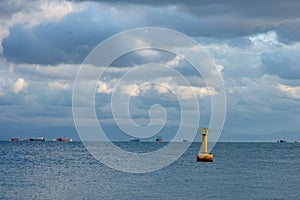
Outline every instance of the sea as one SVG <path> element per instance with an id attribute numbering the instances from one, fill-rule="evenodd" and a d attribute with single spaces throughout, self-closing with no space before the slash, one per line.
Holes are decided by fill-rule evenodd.
<path id="1" fill-rule="evenodd" d="M 214 161 L 210 163 L 196 162 L 196 156 L 200 149 L 200 143 L 192 143 L 188 150 L 177 160 L 169 166 L 154 172 L 137 174 L 117 171 L 108 167 L 97 160 L 87 151 L 81 142 L 4 142 L 0 143 L 0 199 L 60 199 L 143 199 L 223 199 L 300 199 L 300 143 L 217 143 L 213 149 Z M 117 145 L 123 148 L 129 147 L 138 151 L 146 149 L 151 149 L 166 145 L 165 143 L 147 142 L 121 142 Z"/>

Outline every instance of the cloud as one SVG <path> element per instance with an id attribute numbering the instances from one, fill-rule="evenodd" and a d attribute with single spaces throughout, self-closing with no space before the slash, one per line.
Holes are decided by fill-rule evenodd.
<path id="1" fill-rule="evenodd" d="M 65 1 L 50 1 L 52 0 L 38 1 L 27 0 L 25 1 L 1 1 L 0 12 L 0 54 L 3 50 L 2 41 L 4 38 L 8 37 L 10 32 L 10 28 L 17 24 L 23 24 L 28 27 L 36 26 L 40 24 L 52 22 L 57 22 L 70 13 L 77 12 L 83 9 L 82 4 L 75 4 L 71 2 Z"/>
<path id="2" fill-rule="evenodd" d="M 269 31 L 265 33 L 254 34 L 249 36 L 242 37 L 237 40 L 247 44 L 241 46 L 231 41 L 236 39 L 224 40 L 219 40 L 211 41 L 207 44 L 204 43 L 203 47 L 217 64 L 223 66 L 222 73 L 225 79 L 230 80 L 238 81 L 242 77 L 248 77 L 251 79 L 256 79 L 265 75 L 266 74 L 277 76 L 282 79 L 293 80 L 300 79 L 300 74 L 299 67 L 300 62 L 298 56 L 300 53 L 300 43 L 296 42 L 291 44 L 285 44 L 280 41 L 276 31 Z M 197 40 L 203 41 L 204 37 Z M 237 85 L 237 82 L 233 83 Z"/>
<path id="3" fill-rule="evenodd" d="M 249 36 L 249 40 L 250 40 L 252 44 L 257 50 L 274 48 L 283 46 L 283 45 L 280 41 L 279 43 L 277 32 L 273 31 L 269 31 L 265 33 L 256 34 Z"/>
<path id="4" fill-rule="evenodd" d="M 48 86 L 50 89 L 59 90 L 68 90 L 70 87 L 69 83 L 60 82 L 58 81 L 53 81 L 55 82 L 50 82 L 49 81 Z"/>
<path id="5" fill-rule="evenodd" d="M 0 85 L 0 96 L 4 96 L 5 94 L 4 90 Z"/>
<path id="6" fill-rule="evenodd" d="M 261 58 L 262 63 L 261 67 L 264 72 L 270 74 L 276 75 L 284 79 L 300 79 L 300 73 L 299 66 L 300 62 L 298 58 L 300 54 L 300 43 L 296 43 L 291 45 L 280 47 L 282 48 L 273 49 L 264 53 L 262 53 Z"/>
<path id="7" fill-rule="evenodd" d="M 27 89 L 28 83 L 22 78 L 18 78 L 18 79 L 14 84 L 12 88 L 13 92 L 16 94 L 20 93 L 21 92 L 26 92 L 26 87 Z"/>
<path id="8" fill-rule="evenodd" d="M 185 86 L 173 84 L 170 84 L 166 82 L 167 83 L 159 84 L 161 85 L 156 85 L 155 88 L 159 94 L 163 94 L 169 92 L 169 91 L 173 91 L 176 96 L 177 94 L 180 98 L 185 99 L 185 100 L 194 98 L 195 94 L 196 96 L 198 95 L 199 97 L 212 96 L 217 94 L 216 90 L 213 88 L 203 87 Z"/>
<path id="9" fill-rule="evenodd" d="M 95 90 L 99 93 L 109 94 L 113 92 L 114 91 L 113 88 L 109 88 L 108 84 L 102 81 L 97 81 L 97 90 Z"/>
<path id="10" fill-rule="evenodd" d="M 158 94 L 165 94 L 170 93 L 170 92 L 184 100 L 192 99 L 196 96 L 203 97 L 216 95 L 217 93 L 215 89 L 214 88 L 204 87 L 187 86 L 177 85 L 177 83 L 170 83 L 164 82 L 166 83 L 155 84 L 149 83 L 145 82 L 147 83 L 137 84 L 133 84 L 123 85 L 122 87 L 122 91 L 123 93 L 133 97 L 148 95 L 147 94 L 153 95 L 153 99 Z M 156 93 L 151 93 L 153 91 Z"/>
<path id="11" fill-rule="evenodd" d="M 44 3 L 44 1 L 33 1 L 28 8 L 22 4 L 11 10 L 10 13 L 22 13 L 16 14 L 15 21 L 8 17 L 3 17 L 4 22 L 1 24 L 14 24 L 0 29 L 7 32 L 9 31 L 10 35 L 3 33 L 7 39 L 3 40 L 5 57 L 10 61 L 18 63 L 52 64 L 67 63 L 80 63 L 85 57 L 97 44 L 115 33 L 133 28 L 148 26 L 155 26 L 169 28 L 177 30 L 194 37 L 210 37 L 216 39 L 222 39 L 226 38 L 235 39 L 239 37 L 250 36 L 259 33 L 276 32 L 279 41 L 285 43 L 290 43 L 295 41 L 299 41 L 300 30 L 298 13 L 299 3 L 292 1 L 285 3 L 278 1 L 272 2 L 272 8 L 267 2 L 261 2 L 242 4 L 237 1 L 230 1 L 225 3 L 220 1 L 206 2 L 189 1 L 185 2 L 176 1 L 171 3 L 165 2 L 161 3 L 157 2 L 117 1 L 109 1 L 82 3 L 75 1 L 52 1 Z M 141 54 L 147 55 L 158 56 L 155 51 L 141 52 Z M 142 39 L 137 39 L 136 44 L 145 43 Z M 280 11 L 285 9 L 289 11 L 284 14 Z M 77 34 L 69 35 L 70 30 Z M 21 20 L 20 16 L 24 16 L 24 21 Z M 60 10 L 65 7 L 68 8 L 62 11 Z M 8 8 L 4 4 L 3 8 Z"/>
<path id="12" fill-rule="evenodd" d="M 171 67 L 178 66 L 180 62 L 180 61 L 184 59 L 184 56 L 182 55 L 176 55 L 175 58 L 166 62 L 165 65 Z"/>
<path id="13" fill-rule="evenodd" d="M 76 74 L 80 66 L 80 65 L 65 64 L 53 65 L 47 65 L 29 64 L 19 64 L 21 65 L 16 65 L 14 66 L 14 70 L 19 73 L 26 74 L 31 74 L 35 76 L 40 77 L 58 79 L 67 79 L 74 80 L 76 76 Z"/>
<path id="14" fill-rule="evenodd" d="M 224 132 L 234 132 L 239 133 L 241 139 L 243 139 L 243 133 L 248 134 L 257 134 L 261 136 L 279 131 L 286 131 L 286 124 L 289 124 L 289 131 L 294 129 L 290 127 L 298 127 L 297 123 L 299 116 L 299 111 L 300 101 L 294 97 L 289 93 L 297 91 L 296 89 L 291 89 L 285 84 L 282 83 L 286 81 L 272 75 L 265 75 L 259 78 L 253 78 L 243 77 L 240 83 L 236 83 L 234 87 L 227 87 L 227 90 L 232 90 L 231 92 L 227 92 L 227 111 L 226 122 Z M 283 85 L 280 89 L 279 85 Z"/>
<path id="15" fill-rule="evenodd" d="M 104 6 L 100 8 L 92 3 L 81 3 L 68 1 L 66 2 L 75 8 L 58 21 L 41 22 L 39 25 L 31 26 L 25 23 L 17 23 L 9 29 L 10 35 L 3 40 L 3 45 L 4 49 L 3 54 L 9 62 L 35 64 L 48 64 L 55 65 L 63 63 L 71 63 L 76 64 L 81 63 L 91 50 L 100 42 L 112 35 L 112 34 L 120 32 L 120 18 L 115 19 L 108 6 Z M 61 5 L 62 1 L 54 1 L 53 4 Z M 101 21 L 95 21 L 90 18 L 101 18 Z M 71 35 L 70 32 L 76 33 Z M 29 9 L 29 15 L 31 14 Z"/>
<path id="16" fill-rule="evenodd" d="M 72 2 L 64 1 L 51 1 L 47 0 L 45 1 L 28 1 L 23 4 L 24 8 L 18 12 L 12 14 L 12 21 L 15 23 L 25 23 L 30 26 L 36 26 L 43 23 L 53 22 L 57 22 L 70 13 L 79 11 L 83 9 L 83 7 L 78 4 L 73 4 Z"/>
<path id="17" fill-rule="evenodd" d="M 284 92 L 290 96 L 297 99 L 300 99 L 300 86 L 290 86 L 282 84 L 278 84 L 278 89 Z"/>
<path id="18" fill-rule="evenodd" d="M 157 26 L 171 28 L 185 33 L 191 36 L 204 36 L 222 38 L 234 38 L 237 36 L 245 36 L 253 34 L 266 32 L 272 30 L 278 31 L 280 39 L 285 42 L 296 41 L 300 39 L 299 13 L 300 5 L 298 1 L 290 0 L 283 2 L 279 0 L 271 1 L 252 1 L 248 3 L 242 3 L 237 0 L 232 0 L 224 2 L 220 0 L 214 1 L 151 1 L 138 1 L 134 0 L 120 1 L 121 0 L 110 1 L 104 0 L 99 3 L 111 6 L 115 12 L 122 16 L 126 19 L 129 18 L 137 24 L 141 26 Z M 133 10 L 134 15 L 129 15 L 128 10 Z"/>
<path id="19" fill-rule="evenodd" d="M 181 98 L 187 100 L 193 98 L 197 96 L 201 98 L 208 96 L 218 95 L 217 89 L 210 87 L 206 87 L 203 79 L 199 76 L 186 77 L 186 80 L 190 82 L 191 85 L 182 85 L 181 80 L 176 77 L 171 75 L 167 69 L 154 69 L 148 73 L 140 73 L 137 75 L 124 78 L 123 76 L 133 68 L 128 67 L 126 68 L 119 68 L 121 70 L 117 70 L 118 68 L 109 67 L 105 73 L 105 75 L 101 80 L 97 81 L 97 87 L 96 92 L 100 94 L 110 94 L 116 91 L 114 89 L 119 87 L 122 93 L 132 97 L 139 97 L 146 96 L 155 99 L 157 95 L 174 93 L 174 95 L 177 95 Z M 219 65 L 217 67 L 217 72 L 221 73 L 223 69 L 223 66 Z M 177 56 L 169 62 L 184 59 Z M 185 76 L 185 72 L 183 71 L 182 75 Z M 121 80 L 122 85 L 117 81 Z M 151 80 L 150 82 L 144 80 Z"/>
<path id="20" fill-rule="evenodd" d="M 3 72 L 2 74 L 0 70 L 0 96 L 4 96 L 5 94 L 4 88 L 6 85 L 6 81 L 4 75 L 3 77 L 4 73 Z"/>
<path id="21" fill-rule="evenodd" d="M 219 0 L 213 1 L 146 1 L 99 1 L 84 3 L 77 1 L 28 1 L 14 1 L 14 6 L 9 6 L 9 1 L 0 1 L 0 40 L 4 47 L 1 62 L 1 69 L 10 72 L 0 77 L 0 122 L 11 121 L 29 126 L 34 119 L 40 126 L 47 127 L 49 118 L 55 124 L 67 117 L 71 123 L 65 123 L 72 126 L 71 100 L 72 94 L 71 87 L 81 63 L 88 53 L 100 42 L 112 35 L 121 31 L 144 26 L 156 26 L 175 29 L 191 36 L 202 45 L 217 65 L 216 73 L 223 75 L 228 100 L 226 129 L 233 132 L 253 134 L 259 129 L 262 134 L 280 129 L 287 124 L 290 131 L 299 129 L 300 97 L 300 74 L 298 58 L 300 54 L 300 26 L 299 15 L 300 3 L 296 1 L 270 1 L 248 3 L 231 0 L 225 3 Z M 209 110 L 209 95 L 218 95 L 218 88 L 207 87 L 205 81 L 181 56 L 154 50 L 142 50 L 121 56 L 106 70 L 101 79 L 97 82 L 95 95 L 99 118 L 113 121 L 110 109 L 110 98 L 119 79 L 134 67 L 147 63 L 159 63 L 170 67 L 183 75 L 191 83 L 191 87 L 170 76 L 168 71 L 159 69 L 152 74 L 148 73 L 140 74 L 123 82 L 120 88 L 123 93 L 132 97 L 132 113 L 134 119 L 148 122 L 148 108 L 155 103 L 164 105 L 168 112 L 168 123 L 180 120 L 179 107 L 175 94 L 187 101 L 195 95 L 200 97 L 202 118 L 210 118 L 205 109 Z M 152 45 L 138 36 L 135 44 Z M 88 66 L 93 73 L 94 67 L 104 71 L 102 66 Z M 15 129 L 13 124 L 4 130 Z M 158 42 L 164 42 L 164 37 L 160 37 Z M 96 83 L 88 80 L 84 84 Z M 151 81 L 164 84 L 150 84 Z M 125 42 L 121 45 L 131 45 Z M 86 96 L 81 96 L 84 102 Z M 2 65 L 3 60 L 8 61 Z"/>
<path id="22" fill-rule="evenodd" d="M 139 85 L 135 84 L 128 84 L 130 85 L 126 85 L 122 86 L 123 90 L 122 91 L 123 93 L 133 97 L 140 96 L 141 92 L 140 92 L 141 90 Z"/>

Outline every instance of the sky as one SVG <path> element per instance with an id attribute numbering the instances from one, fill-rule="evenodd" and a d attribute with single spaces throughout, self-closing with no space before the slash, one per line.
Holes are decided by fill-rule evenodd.
<path id="1" fill-rule="evenodd" d="M 172 29 L 183 33 L 197 41 L 213 60 L 222 76 L 226 93 L 226 118 L 220 141 L 275 141 L 284 137 L 288 140 L 293 141 L 300 138 L 300 58 L 300 1 L 283 1 L 275 0 L 241 2 L 237 0 L 225 1 L 155 1 L 57 1 L 9 0 L 0 2 L 0 140 L 7 140 L 13 137 L 36 137 L 43 134 L 48 140 L 65 135 L 79 140 L 74 123 L 72 112 L 72 96 L 74 80 L 83 61 L 98 44 L 113 35 L 133 28 L 156 27 Z M 123 55 L 113 62 L 102 78 L 97 81 L 95 99 L 95 107 L 97 118 L 111 140 L 127 140 L 131 137 L 119 129 L 112 114 L 111 105 L 111 98 L 115 91 L 114 87 L 123 75 L 135 67 L 155 61 L 175 69 L 190 81 L 199 102 L 201 114 L 199 127 L 207 125 L 211 116 L 210 95 L 218 92 L 204 84 L 202 77 L 194 71 L 192 66 L 181 57 L 166 52 L 155 50 L 142 50 Z M 154 71 L 153 82 L 164 80 L 166 88 L 148 82 L 144 85 L 142 80 L 147 79 L 147 74 L 142 74 L 122 83 L 120 90 L 131 97 L 129 108 L 132 118 L 137 125 L 146 126 L 150 121 L 149 110 L 152 105 L 161 104 L 167 113 L 165 125 L 160 133 L 166 140 L 172 139 L 180 123 L 180 109 L 177 97 L 171 92 L 170 88 L 178 93 L 188 103 L 191 90 L 163 70 Z M 154 114 L 153 122 L 160 124 L 164 116 Z M 125 125 L 129 119 L 124 116 L 119 116 Z"/>

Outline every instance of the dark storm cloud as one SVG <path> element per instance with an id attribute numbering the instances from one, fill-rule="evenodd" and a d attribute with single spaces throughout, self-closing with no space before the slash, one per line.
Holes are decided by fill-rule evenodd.
<path id="1" fill-rule="evenodd" d="M 171 28 L 181 31 L 189 35 L 196 36 L 230 37 L 247 35 L 256 33 L 265 32 L 269 30 L 278 30 L 279 34 L 281 40 L 286 42 L 290 40 L 292 41 L 300 39 L 298 34 L 300 31 L 299 23 L 300 13 L 299 15 L 300 5 L 299 1 L 294 0 L 284 1 L 277 0 L 273 1 L 269 0 L 263 1 L 243 1 L 233 0 L 225 2 L 221 0 L 212 1 L 206 0 L 198 1 L 194 0 L 188 1 L 181 1 L 177 0 L 173 1 L 146 1 L 130 0 L 126 1 L 117 0 L 113 1 L 95 1 L 98 2 L 106 2 L 107 4 L 116 5 L 125 9 L 127 5 L 141 6 L 141 10 L 145 10 L 145 14 L 147 12 L 147 8 L 152 8 L 152 13 L 146 14 L 146 24 L 142 25 L 161 26 Z M 173 14 L 166 7 L 172 7 Z M 130 8 L 128 10 L 130 13 Z"/>
<path id="2" fill-rule="evenodd" d="M 298 18 L 297 20 L 293 20 L 281 23 L 276 30 L 278 34 L 279 38 L 282 42 L 287 43 L 287 44 L 292 43 L 296 41 L 300 41 L 300 21 Z"/>
<path id="3" fill-rule="evenodd" d="M 88 53 L 100 42 L 112 35 L 121 31 L 139 27 L 150 26 L 156 26 L 174 29 L 195 37 L 203 36 L 217 39 L 228 38 L 234 39 L 253 34 L 275 30 L 278 34 L 279 40 L 286 43 L 290 43 L 300 40 L 300 27 L 299 22 L 300 16 L 299 12 L 300 8 L 300 3 L 296 1 L 253 1 L 249 2 L 231 1 L 162 1 L 96 1 L 90 4 L 86 4 L 86 10 L 78 13 L 71 13 L 59 22 L 42 24 L 32 28 L 28 28 L 21 24 L 17 24 L 10 29 L 10 35 L 3 42 L 4 49 L 3 54 L 9 62 L 22 63 L 48 64 L 69 63 L 81 63 Z M 19 6 L 8 6 L 4 3 L 0 3 L 4 7 L 10 7 L 4 12 L 12 13 L 16 12 L 22 8 Z M 82 1 L 70 1 L 76 4 Z M 235 45 L 239 45 L 238 41 Z"/>
<path id="4" fill-rule="evenodd" d="M 107 26 L 107 31 L 103 32 L 101 26 L 97 26 L 88 18 L 76 15 L 71 15 L 60 23 L 51 23 L 39 26 L 30 31 L 21 25 L 16 25 L 10 29 L 10 36 L 3 40 L 4 51 L 3 53 L 7 60 L 14 63 L 45 64 L 72 63 L 81 63 L 90 51 L 102 40 L 106 38 L 114 32 L 116 32 L 113 27 L 111 28 Z M 71 22 L 76 20 L 77 17 L 82 17 L 82 20 L 72 23 Z"/>
<path id="5" fill-rule="evenodd" d="M 184 1 L 178 0 L 169 1 L 151 0 L 142 1 L 136 0 L 120 0 L 104 1 L 100 0 L 94 2 L 105 2 L 111 4 L 115 4 L 117 3 L 121 5 L 135 4 L 138 5 L 146 5 L 156 7 L 174 5 L 178 6 L 178 10 L 196 15 L 201 17 L 210 16 L 223 15 L 227 14 L 245 17 L 257 18 L 278 19 L 295 18 L 299 17 L 299 12 L 300 5 L 297 0 L 290 0 L 284 1 L 278 0 L 252 1 L 248 1 L 230 0 L 225 2 L 222 0 L 213 0 L 215 1 L 207 0 L 188 0 Z M 82 2 L 80 1 L 73 1 L 76 2 Z"/>

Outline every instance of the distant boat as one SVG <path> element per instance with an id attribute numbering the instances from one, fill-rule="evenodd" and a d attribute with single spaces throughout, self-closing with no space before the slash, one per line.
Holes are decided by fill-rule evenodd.
<path id="1" fill-rule="evenodd" d="M 19 138 L 15 137 L 10 139 L 12 140 L 10 141 L 14 142 L 18 142 L 19 140 Z"/>
<path id="2" fill-rule="evenodd" d="M 163 138 L 159 136 L 156 138 L 156 142 L 162 142 L 163 140 Z"/>
<path id="3" fill-rule="evenodd" d="M 40 136 L 36 138 L 25 138 L 24 141 L 45 141 L 45 138 L 41 136 Z"/>
<path id="4" fill-rule="evenodd" d="M 130 142 L 140 142 L 140 139 L 136 138 L 132 138 L 131 137 Z"/>
<path id="5" fill-rule="evenodd" d="M 278 143 L 286 143 L 286 140 L 285 139 L 281 139 L 276 142 Z"/>
<path id="6" fill-rule="evenodd" d="M 66 136 L 64 137 L 62 137 L 56 138 L 56 141 L 68 142 L 73 140 L 71 139 Z"/>
<path id="7" fill-rule="evenodd" d="M 299 140 L 295 140 L 295 143 L 299 143 Z"/>
<path id="8" fill-rule="evenodd" d="M 181 140 L 184 142 L 188 142 L 189 141 L 185 139 Z"/>

